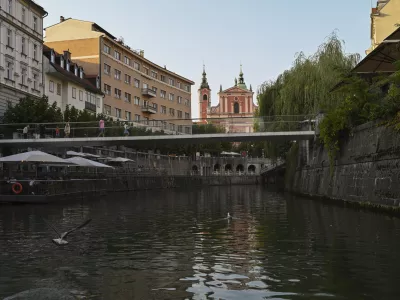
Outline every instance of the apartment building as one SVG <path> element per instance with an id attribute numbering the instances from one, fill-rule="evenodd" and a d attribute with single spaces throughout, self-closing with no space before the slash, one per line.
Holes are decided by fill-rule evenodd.
<path id="1" fill-rule="evenodd" d="M 100 88 L 100 83 L 98 78 L 93 78 L 89 79 L 85 78 L 84 68 L 71 60 L 71 53 L 66 49 L 61 55 L 54 50 L 44 45 L 43 50 L 43 64 L 45 88 L 44 94 L 48 96 L 50 104 L 56 102 L 63 112 L 67 105 L 73 106 L 79 110 L 86 110 L 92 113 L 101 113 L 103 105 L 103 94 Z"/>
<path id="2" fill-rule="evenodd" d="M 0 0 L 0 37 L 1 41 L 0 46 L 0 115 L 3 115 L 8 103 L 16 104 L 20 98 L 30 96 L 39 98 L 43 96 L 42 59 L 43 29 L 43 19 L 48 13 L 40 6 L 33 1 L 29 0 Z"/>
<path id="3" fill-rule="evenodd" d="M 191 87 L 194 82 L 152 62 L 144 57 L 144 51 L 137 51 L 124 44 L 123 39 L 118 39 L 97 24 L 92 22 L 73 19 L 65 19 L 61 17 L 59 23 L 46 28 L 45 44 L 57 51 L 61 51 L 65 49 L 70 49 L 73 60 L 83 67 L 88 75 L 99 77 L 101 87 L 105 95 L 104 99 L 103 112 L 117 119 L 132 121 L 150 126 L 160 126 L 165 130 L 183 133 L 191 133 Z"/>

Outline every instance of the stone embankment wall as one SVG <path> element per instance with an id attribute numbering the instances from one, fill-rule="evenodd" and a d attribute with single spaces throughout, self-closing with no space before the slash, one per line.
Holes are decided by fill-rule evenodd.
<path id="1" fill-rule="evenodd" d="M 341 149 L 332 173 L 327 152 L 321 145 L 314 144 L 309 151 L 308 163 L 302 165 L 298 163 L 297 168 L 288 169 L 286 175 L 287 189 L 298 194 L 361 202 L 367 202 L 378 205 L 400 206 L 400 135 L 389 128 L 372 123 L 368 123 L 356 128 L 348 138 L 341 143 Z M 304 148 L 299 151 L 305 153 Z M 300 152 L 298 156 L 304 157 Z"/>

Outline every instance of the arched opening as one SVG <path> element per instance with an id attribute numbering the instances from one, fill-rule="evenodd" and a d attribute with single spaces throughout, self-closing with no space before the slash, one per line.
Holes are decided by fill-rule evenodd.
<path id="1" fill-rule="evenodd" d="M 214 167 L 214 171 L 219 171 L 221 167 L 219 164 L 215 164 Z"/>
<path id="2" fill-rule="evenodd" d="M 225 171 L 232 171 L 232 167 L 231 164 L 226 164 L 225 167 Z"/>
<path id="3" fill-rule="evenodd" d="M 208 100 L 208 97 L 205 93 L 203 96 L 203 100 Z"/>
<path id="4" fill-rule="evenodd" d="M 257 168 L 253 165 L 250 165 L 248 168 L 248 172 L 251 173 L 255 173 L 256 169 Z"/>
<path id="5" fill-rule="evenodd" d="M 236 102 L 234 104 L 234 113 L 239 113 L 239 104 L 240 103 Z"/>
<path id="6" fill-rule="evenodd" d="M 244 172 L 244 166 L 242 164 L 238 164 L 240 165 L 237 165 L 236 170 L 238 172 Z"/>
<path id="7" fill-rule="evenodd" d="M 192 167 L 192 171 L 195 175 L 196 174 L 198 173 L 198 169 L 197 165 L 193 165 Z"/>

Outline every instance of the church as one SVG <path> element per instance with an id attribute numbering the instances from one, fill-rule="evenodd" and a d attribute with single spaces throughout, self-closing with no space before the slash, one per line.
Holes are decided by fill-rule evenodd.
<path id="1" fill-rule="evenodd" d="M 242 66 L 240 66 L 239 80 L 235 79 L 235 84 L 230 88 L 223 90 L 221 85 L 218 95 L 219 100 L 217 106 L 211 106 L 211 90 L 207 80 L 206 74 L 204 65 L 203 67 L 202 82 L 198 91 L 199 93 L 199 101 L 200 123 L 206 124 L 207 123 L 217 124 L 225 128 L 226 132 L 253 132 L 254 122 L 253 117 L 257 107 L 253 102 L 254 93 L 251 86 L 248 89 L 245 82 L 242 70 Z"/>

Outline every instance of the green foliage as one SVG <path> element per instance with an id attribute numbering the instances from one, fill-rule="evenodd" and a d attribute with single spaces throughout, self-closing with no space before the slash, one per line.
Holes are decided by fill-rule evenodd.
<path id="1" fill-rule="evenodd" d="M 218 154 L 223 151 L 231 151 L 232 147 L 232 143 L 228 142 L 216 142 L 218 143 L 214 143 L 195 145 L 197 146 L 191 148 L 197 151 L 212 152 L 210 153 Z M 195 124 L 192 128 L 192 134 L 207 134 L 226 133 L 225 128 L 216 124 Z"/>

